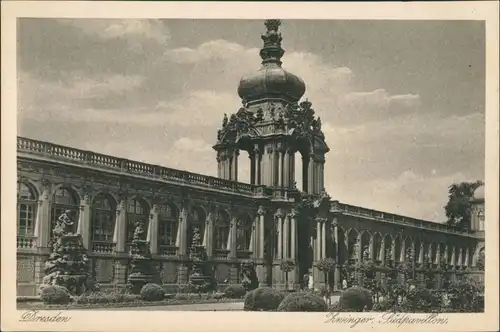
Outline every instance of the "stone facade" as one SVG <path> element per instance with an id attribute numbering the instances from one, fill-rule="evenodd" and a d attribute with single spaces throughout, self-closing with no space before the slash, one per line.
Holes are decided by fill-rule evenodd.
<path id="1" fill-rule="evenodd" d="M 321 119 L 316 117 L 310 101 L 298 102 L 306 89 L 301 79 L 281 69 L 281 35 L 278 31 L 279 21 L 269 19 L 261 53 L 263 66 L 258 73 L 243 78 L 238 89 L 243 105 L 236 113 L 224 117 L 214 148 L 217 157 L 218 177 L 212 177 L 19 137 L 17 141 L 18 191 L 17 277 L 18 295 L 34 295 L 43 275 L 43 263 L 48 257 L 52 225 L 61 211 L 70 209 L 92 261 L 95 277 L 104 288 L 125 286 L 130 260 L 129 249 L 135 221 L 142 220 L 147 226 L 147 239 L 164 284 L 187 284 L 190 266 L 188 248 L 193 227 L 199 227 L 208 257 L 215 265 L 213 273 L 219 282 L 238 283 L 240 262 L 250 259 L 255 262 L 260 285 L 284 286 L 285 278 L 279 267 L 281 260 L 293 259 L 297 267 L 288 275 L 289 287 L 298 287 L 302 275 L 312 270 L 316 286 L 324 283 L 323 276 L 313 265 L 323 258 L 332 257 L 337 263 L 333 286 L 340 287 L 345 267 L 359 263 L 364 253 L 380 267 L 379 278 L 384 278 L 384 266 L 404 261 L 408 247 L 415 255 L 415 272 L 420 274 L 425 263 L 430 270 L 445 261 L 453 275 L 473 271 L 479 252 L 484 249 L 484 224 L 474 218 L 471 230 L 463 231 L 445 225 L 363 208 L 332 200 L 324 190 L 325 155 L 329 150 L 321 129 Z M 238 161 L 243 153 L 247 153 L 251 164 L 250 184 L 238 182 Z M 295 153 L 302 155 L 303 182 L 298 188 L 295 182 Z M 311 201 L 310 213 L 303 213 L 303 201 Z"/>

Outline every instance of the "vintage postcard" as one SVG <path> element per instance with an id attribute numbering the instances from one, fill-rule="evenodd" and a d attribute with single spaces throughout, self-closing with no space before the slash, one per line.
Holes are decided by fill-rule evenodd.
<path id="1" fill-rule="evenodd" d="M 2 330 L 127 331 L 199 330 L 262 331 L 410 329 L 414 330 L 481 331 L 498 330 L 498 253 L 499 6 L 497 2 L 383 3 L 20 2 L 2 2 Z"/>

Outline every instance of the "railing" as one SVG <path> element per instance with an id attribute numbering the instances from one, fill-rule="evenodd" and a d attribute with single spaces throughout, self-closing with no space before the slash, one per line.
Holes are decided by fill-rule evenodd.
<path id="1" fill-rule="evenodd" d="M 103 168 L 110 169 L 124 173 L 133 174 L 182 183 L 208 187 L 246 194 L 253 195 L 256 190 L 257 186 L 195 173 L 144 163 L 97 153 L 54 144 L 30 139 L 22 137 L 17 137 L 17 150 L 20 152 L 25 152 L 44 155 L 71 162 L 78 162 L 81 164 L 90 165 Z"/>
<path id="2" fill-rule="evenodd" d="M 92 243 L 92 252 L 97 253 L 113 253 L 115 248 L 115 243 L 111 242 L 106 242 L 102 241 L 102 242 L 95 241 L 93 242 Z"/>
<path id="3" fill-rule="evenodd" d="M 176 246 L 160 245 L 159 248 L 159 254 L 163 256 L 176 256 L 178 248 Z"/>
<path id="4" fill-rule="evenodd" d="M 18 235 L 17 238 L 17 249 L 32 249 L 36 248 L 36 237 L 34 236 L 24 236 Z"/>
<path id="5" fill-rule="evenodd" d="M 471 234 L 471 232 L 458 229 L 452 226 L 424 220 L 417 219 L 389 213 L 346 204 L 334 201 L 331 207 L 333 211 L 335 211 L 350 214 L 354 216 L 365 216 L 384 221 L 394 222 L 403 225 L 407 225 L 433 231 L 439 231 L 461 235 L 466 235 Z"/>

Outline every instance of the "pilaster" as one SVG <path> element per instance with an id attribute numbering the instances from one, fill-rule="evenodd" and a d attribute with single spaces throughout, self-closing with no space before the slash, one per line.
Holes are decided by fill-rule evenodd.
<path id="1" fill-rule="evenodd" d="M 259 245 L 258 254 L 258 258 L 263 259 L 264 259 L 264 254 L 265 234 L 265 209 L 261 206 L 260 206 L 257 212 L 258 217 L 259 221 L 258 226 L 258 234 L 259 232 L 258 239 L 258 247 Z"/>
<path id="2" fill-rule="evenodd" d="M 236 258 L 237 256 L 237 243 L 236 239 L 237 235 L 237 221 L 236 217 L 233 217 L 230 222 L 230 227 L 229 232 L 227 249 L 229 250 L 229 258 Z"/>
<path id="3" fill-rule="evenodd" d="M 283 237 L 283 214 L 281 210 L 279 208 L 275 214 L 275 221 L 278 233 L 277 255 L 276 259 L 281 260 L 283 257 L 283 241 L 282 243 Z"/>
<path id="4" fill-rule="evenodd" d="M 290 220 L 290 216 L 289 214 L 284 218 L 283 233 L 283 258 L 286 259 L 292 258 L 290 256 L 289 248 L 290 244 L 289 243 Z"/>
<path id="5" fill-rule="evenodd" d="M 88 250 L 92 250 L 90 240 L 90 230 L 91 232 L 90 221 L 91 219 L 89 202 L 90 198 L 88 194 L 84 194 L 83 198 L 80 203 L 80 208 L 79 219 L 77 227 L 77 234 L 80 234 L 82 238 L 84 248 Z"/>
<path id="6" fill-rule="evenodd" d="M 153 204 L 149 217 L 149 224 L 147 234 L 147 239 L 149 243 L 151 252 L 154 255 L 158 254 L 158 206 L 157 204 Z"/>
<path id="7" fill-rule="evenodd" d="M 34 234 L 37 238 L 37 247 L 42 248 L 46 248 L 49 246 L 49 242 L 51 230 L 50 213 L 50 207 L 51 187 L 49 183 L 44 183 L 42 190 L 42 193 L 39 198 L 36 219 L 35 223 Z"/>
<path id="8" fill-rule="evenodd" d="M 116 218 L 114 234 L 113 241 L 115 244 L 115 251 L 119 253 L 125 252 L 126 232 L 127 225 L 126 216 L 126 202 L 127 198 L 123 196 L 120 200 L 116 210 Z"/>

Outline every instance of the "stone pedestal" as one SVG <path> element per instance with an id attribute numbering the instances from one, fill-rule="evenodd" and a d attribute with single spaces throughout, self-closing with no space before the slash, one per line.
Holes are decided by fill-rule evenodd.
<path id="1" fill-rule="evenodd" d="M 118 286 L 125 286 L 127 281 L 127 264 L 125 260 L 121 259 L 117 259 L 114 263 L 114 284 Z"/>
<path id="2" fill-rule="evenodd" d="M 188 267 L 185 265 L 181 265 L 178 267 L 177 274 L 177 282 L 180 284 L 187 284 L 188 282 Z"/>
<path id="3" fill-rule="evenodd" d="M 229 269 L 229 283 L 234 284 L 238 283 L 238 267 L 236 266 L 231 266 Z"/>

